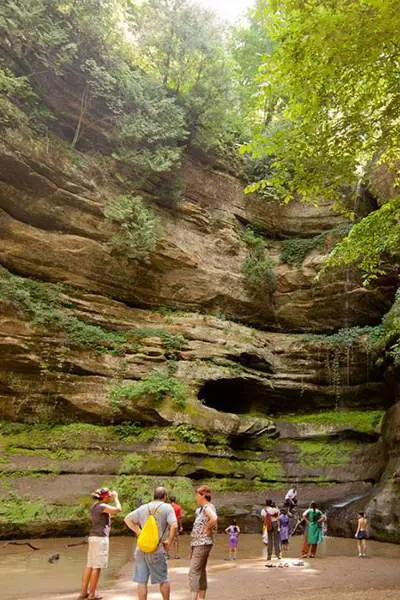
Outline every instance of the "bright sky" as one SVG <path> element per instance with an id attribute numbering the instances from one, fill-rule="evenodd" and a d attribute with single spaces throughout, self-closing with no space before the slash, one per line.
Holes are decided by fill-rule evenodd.
<path id="1" fill-rule="evenodd" d="M 196 0 L 196 3 L 206 8 L 211 9 L 215 12 L 224 20 L 231 22 L 233 22 L 247 10 L 254 2 L 254 0 Z"/>

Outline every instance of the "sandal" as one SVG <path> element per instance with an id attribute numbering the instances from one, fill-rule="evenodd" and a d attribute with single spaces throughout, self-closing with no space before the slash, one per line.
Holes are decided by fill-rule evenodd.
<path id="1" fill-rule="evenodd" d="M 78 596 L 78 600 L 83 600 L 88 598 L 89 597 L 89 593 L 82 594 L 82 593 Z"/>

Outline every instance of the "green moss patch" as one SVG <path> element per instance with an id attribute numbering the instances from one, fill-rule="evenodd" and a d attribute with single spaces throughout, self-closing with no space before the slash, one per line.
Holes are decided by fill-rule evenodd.
<path id="1" fill-rule="evenodd" d="M 309 468 L 315 468 L 331 466 L 343 466 L 349 464 L 353 455 L 363 449 L 362 446 L 356 442 L 348 441 L 330 441 L 329 443 L 311 440 L 306 440 L 302 441 L 294 441 L 290 444 L 298 449 L 300 454 L 300 462 L 302 466 Z"/>
<path id="2" fill-rule="evenodd" d="M 105 329 L 98 325 L 94 325 L 72 315 L 68 312 L 71 308 L 71 299 L 67 296 L 74 292 L 61 284 L 46 283 L 33 279 L 20 277 L 10 273 L 5 268 L 0 268 L 0 299 L 9 302 L 22 314 L 32 319 L 33 325 L 44 326 L 66 334 L 63 344 L 72 348 L 86 348 L 101 352 L 116 354 L 124 354 L 128 352 L 137 352 L 140 348 L 140 344 L 145 338 L 158 337 L 168 357 L 174 357 L 175 352 L 184 347 L 185 341 L 182 335 L 174 335 L 160 328 L 137 328 L 122 332 Z"/>
<path id="3" fill-rule="evenodd" d="M 379 430 L 379 426 L 384 414 L 382 410 L 374 411 L 338 411 L 324 412 L 302 415 L 293 415 L 282 417 L 282 421 L 286 421 L 298 424 L 306 424 L 326 426 L 339 426 L 348 427 L 356 431 L 363 433 L 373 433 Z"/>
<path id="4" fill-rule="evenodd" d="M 59 452 L 63 449 L 75 449 L 79 450 L 94 447 L 107 449 L 111 445 L 120 446 L 149 441 L 157 437 L 160 427 L 147 427 L 132 423 L 127 423 L 116 426 L 104 426 L 85 423 L 74 423 L 62 425 L 56 424 L 38 424 L 34 425 L 23 423 L 0 422 L 0 446 L 5 450 L 10 447 L 14 448 L 37 449 L 47 449 L 51 451 Z"/>
<path id="5" fill-rule="evenodd" d="M 154 370 L 137 381 L 126 383 L 121 383 L 115 382 L 110 385 L 109 392 L 112 403 L 117 407 L 121 407 L 128 400 L 136 400 L 144 396 L 154 397 L 156 401 L 160 401 L 167 397 L 173 398 L 179 408 L 184 408 L 186 404 L 187 392 L 185 384 L 181 381 L 171 376 L 165 371 Z"/>

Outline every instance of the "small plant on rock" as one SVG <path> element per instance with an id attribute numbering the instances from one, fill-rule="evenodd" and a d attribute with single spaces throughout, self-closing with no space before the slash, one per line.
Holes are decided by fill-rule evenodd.
<path id="1" fill-rule="evenodd" d="M 249 226 L 245 231 L 243 238 L 247 245 L 249 250 L 249 255 L 242 264 L 242 271 L 245 275 L 249 286 L 253 291 L 261 292 L 266 285 L 269 291 L 274 292 L 276 285 L 276 281 L 271 260 L 266 256 L 264 242 L 262 238 L 255 233 Z"/>
<path id="2" fill-rule="evenodd" d="M 119 225 L 119 231 L 116 235 L 112 237 L 111 242 L 118 251 L 129 258 L 139 260 L 148 260 L 151 254 L 155 249 L 160 236 L 160 223 L 158 218 L 150 208 L 146 208 L 140 196 L 126 196 L 122 195 L 108 202 L 105 207 L 105 220 L 115 223 Z"/>

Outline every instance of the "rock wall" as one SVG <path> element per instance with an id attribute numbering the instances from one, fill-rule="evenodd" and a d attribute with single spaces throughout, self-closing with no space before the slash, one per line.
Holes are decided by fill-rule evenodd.
<path id="1" fill-rule="evenodd" d="M 109 245 L 113 231 L 103 218 L 104 200 L 121 191 L 98 171 L 73 167 L 65 157 L 37 154 L 15 141 L 0 146 L 0 259 L 1 263 L 0 372 L 1 462 L 0 493 L 5 509 L 0 520 L 0 536 L 80 532 L 86 517 L 87 493 L 104 483 L 120 488 L 126 509 L 148 496 L 155 482 L 164 481 L 180 498 L 190 519 L 192 507 L 192 484 L 205 480 L 211 482 L 222 517 L 238 516 L 246 530 L 258 530 L 258 512 L 267 490 L 278 500 L 293 479 L 300 484 L 303 503 L 313 498 L 330 504 L 361 489 L 370 494 L 393 459 L 385 437 L 382 441 L 377 424 L 383 411 L 393 402 L 392 392 L 362 339 L 343 350 L 324 335 L 339 328 L 377 323 L 390 304 L 393 287 L 365 290 L 352 272 L 340 272 L 314 280 L 329 245 L 312 250 L 300 265 L 284 264 L 280 259 L 283 239 L 309 238 L 332 229 L 343 221 L 326 206 L 276 205 L 243 196 L 241 183 L 230 175 L 207 168 L 188 159 L 182 174 L 184 194 L 170 209 L 147 197 L 162 219 L 163 236 L 149 264 L 119 258 Z M 263 233 L 274 268 L 276 291 L 251 292 L 241 267 L 249 252 L 242 237 L 246 224 L 256 225 Z M 150 389 L 139 395 L 125 391 L 155 372 L 163 375 L 165 385 L 184 384 L 186 398 L 179 402 L 169 391 Z M 33 306 L 43 306 L 44 314 L 35 313 Z M 38 289 L 29 285 L 39 279 Z"/>

